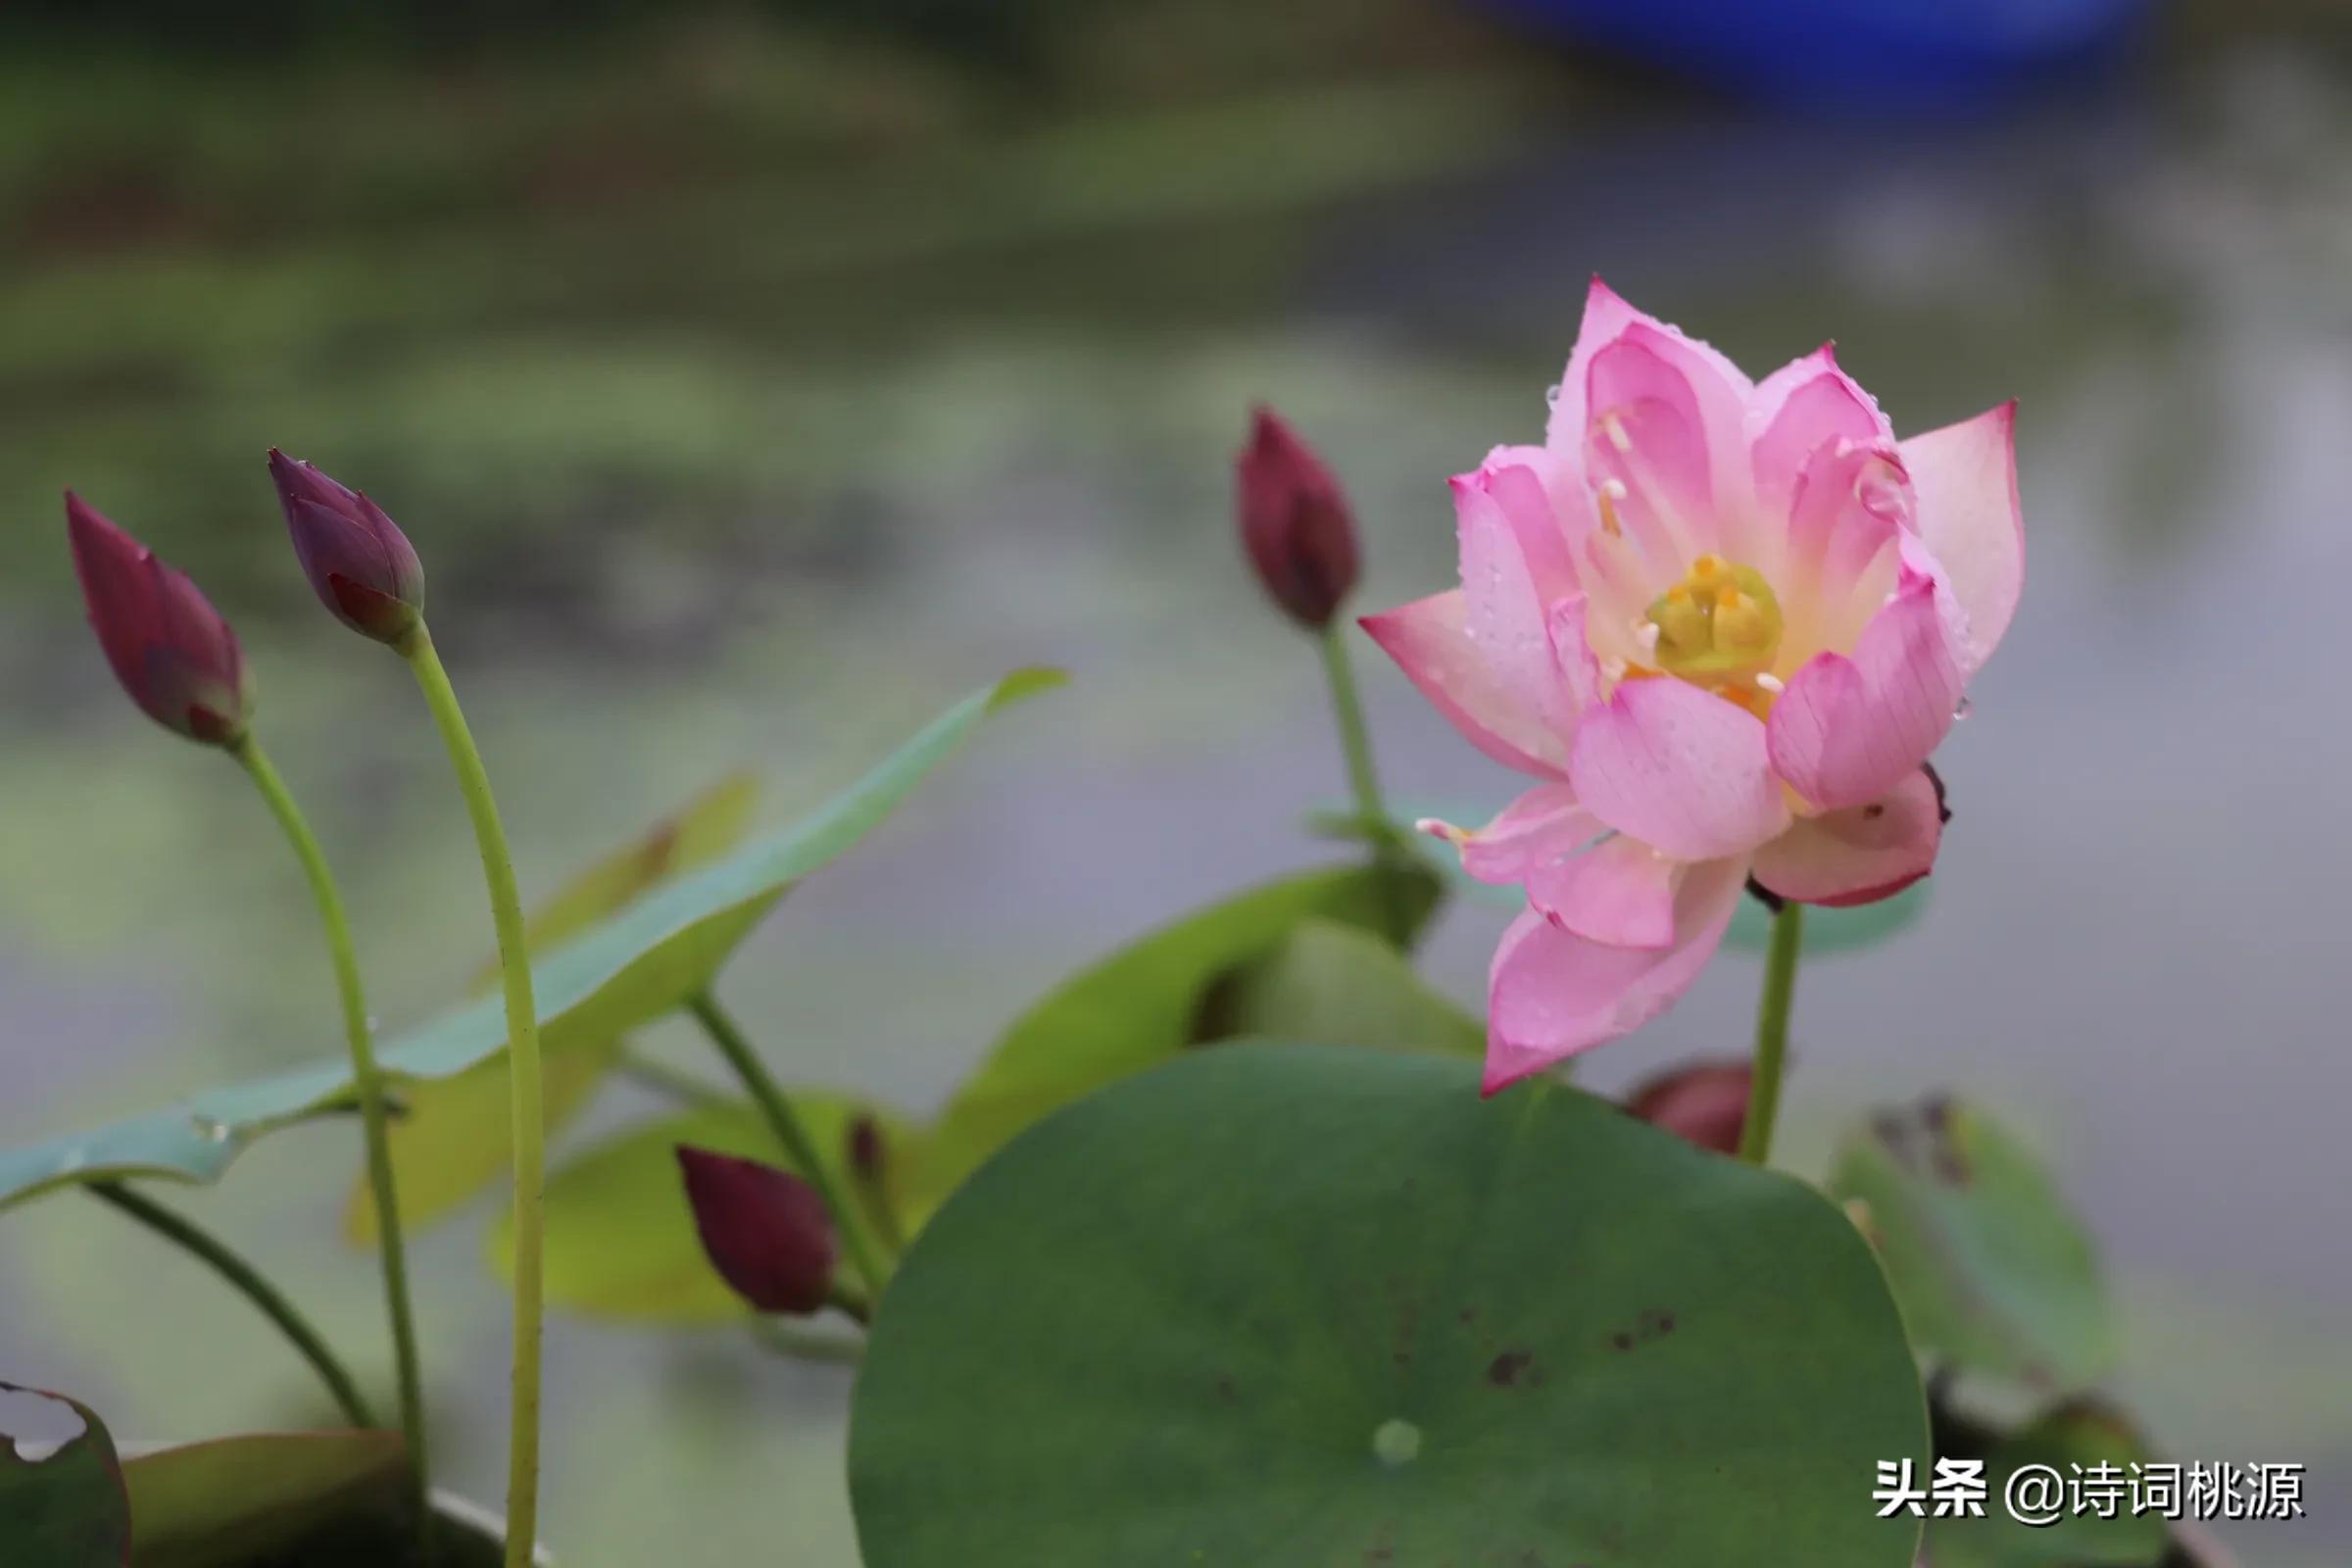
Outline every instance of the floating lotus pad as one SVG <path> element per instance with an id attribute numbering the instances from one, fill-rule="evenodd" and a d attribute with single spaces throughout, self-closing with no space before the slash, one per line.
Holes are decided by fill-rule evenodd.
<path id="1" fill-rule="evenodd" d="M 1926 1411 L 1897 1312 L 1865 1242 L 1840 1211 L 1804 1184 L 1701 1152 L 1565 1086 L 1536 1084 L 1482 1102 L 1475 1063 L 1338 1048 L 1241 1044 L 1208 1049 L 1110 1088 L 1023 1134 L 949 1201 L 918 1241 L 883 1300 L 853 1410 L 850 1480 L 869 1568 L 1026 1568 L 1063 1562 L 1211 1568 L 1440 1568 L 1445 1563 L 1611 1568 L 1911 1568 L 1919 1522 L 1876 1519 L 1868 1497 L 1878 1460 L 1925 1454 Z"/>

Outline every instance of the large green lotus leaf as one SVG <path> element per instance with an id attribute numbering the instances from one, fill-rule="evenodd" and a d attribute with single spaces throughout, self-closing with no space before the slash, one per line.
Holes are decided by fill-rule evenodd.
<path id="1" fill-rule="evenodd" d="M 2152 1457 L 2134 1431 L 2110 1412 L 2084 1402 L 2050 1410 L 2025 1430 L 1996 1444 L 1985 1457 L 1986 1500 L 1984 1518 L 1937 1518 L 1929 1523 L 1928 1553 L 1933 1568 L 2157 1568 L 2167 1550 L 2170 1532 L 2159 1513 L 2132 1515 L 2128 1467 Z M 2028 1465 L 2052 1470 L 2061 1484 L 2084 1474 L 2110 1497 L 2120 1489 L 2123 1500 L 2106 1506 L 2114 1517 L 2065 1507 L 2049 1524 L 2033 1525 L 2014 1518 L 2003 1502 L 2011 1476 Z"/>
<path id="2" fill-rule="evenodd" d="M 1840 1199 L 1858 1199 L 1920 1353 L 2051 1392 L 2081 1389 L 2100 1378 L 2111 1360 L 2114 1335 L 2110 1304 L 2089 1239 L 2043 1169 L 2027 1149 L 1984 1114 L 1946 1100 L 1935 1098 L 1909 1109 L 1880 1113 L 1843 1145 L 1828 1185 Z"/>
<path id="3" fill-rule="evenodd" d="M 1159 1064 L 1189 1048 L 1233 1036 L 1232 1000 L 1241 967 L 1265 957 L 1305 921 L 1322 920 L 1379 933 L 1398 913 L 1416 934 L 1439 903 L 1441 884 L 1426 868 L 1353 865 L 1287 876 L 1198 911 L 1095 963 L 1031 1006 L 1002 1037 L 979 1071 L 958 1090 L 922 1145 L 907 1185 L 917 1219 L 1011 1137 L 1052 1111 L 1126 1075 Z"/>
<path id="4" fill-rule="evenodd" d="M 1421 980 L 1408 959 L 1375 932 L 1336 921 L 1312 917 L 1300 923 L 1267 955 L 1233 971 L 1222 983 L 1220 1033 L 1376 1049 L 1484 1055 L 1486 1025 Z"/>
<path id="5" fill-rule="evenodd" d="M 1566 1086 L 1539 1082 L 1482 1101 L 1475 1063 L 1345 1048 L 1245 1043 L 1186 1057 L 1112 1087 L 1032 1129 L 980 1171 L 930 1222 L 881 1301 L 856 1394 L 849 1450 L 853 1500 L 868 1568 L 1020 1568 L 1068 1563 L 1212 1568 L 1465 1568 L 1477 1564 L 1609 1568 L 1911 1568 L 1919 1521 L 1877 1519 L 1868 1499 L 1878 1460 L 1921 1457 L 1929 1441 L 1921 1391 L 1898 1314 L 1868 1247 L 1842 1213 L 1804 1184 L 1700 1152 Z"/>
<path id="6" fill-rule="evenodd" d="M 115 1446 L 106 1427 L 87 1406 L 61 1396 L 0 1383 L 0 1397 L 44 1400 L 78 1417 L 81 1427 L 52 1446 L 45 1431 L 12 1431 L 0 1424 L 0 1558 L 12 1568 L 122 1568 L 129 1546 L 129 1508 Z M 37 1458 L 19 1451 L 19 1439 L 37 1446 Z"/>
<path id="7" fill-rule="evenodd" d="M 710 982 L 740 942 L 795 883 L 847 850 L 883 821 L 924 778 L 953 757 L 988 713 L 1062 681 L 1058 672 L 1023 669 L 964 699 L 811 817 L 656 890 L 533 964 L 544 1048 L 551 1054 L 614 1038 L 629 1028 L 667 1013 Z M 350 1104 L 353 1093 L 348 1064 L 338 1057 L 256 1082 L 197 1094 L 179 1107 L 0 1154 L 0 1208 L 57 1185 L 125 1176 L 159 1176 L 193 1182 L 216 1181 L 246 1144 L 279 1127 Z M 489 1060 L 506 1048 L 506 1027 L 500 999 L 487 997 L 383 1046 L 379 1057 L 395 1081 L 448 1079 Z"/>
<path id="8" fill-rule="evenodd" d="M 511 1168 L 512 1125 L 503 1056 L 442 1080 L 411 1080 L 402 1091 L 403 1115 L 389 1128 L 390 1152 L 404 1222 L 420 1227 L 451 1212 Z M 534 911 L 526 924 L 526 947 L 535 956 L 546 954 L 677 875 L 713 860 L 741 843 L 759 794 L 756 777 L 735 773 L 630 843 L 573 878 Z M 620 1052 L 618 1036 L 552 1054 L 545 1067 L 544 1120 L 551 1135 L 583 1109 Z M 345 1203 L 345 1235 L 354 1245 L 372 1246 L 377 1236 L 372 1192 L 363 1175 L 355 1181 Z M 496 962 L 475 977 L 474 991 L 483 993 L 499 983 Z"/>
<path id="9" fill-rule="evenodd" d="M 402 1438 L 395 1432 L 325 1431 L 243 1435 L 149 1451 L 125 1458 L 122 1465 L 133 1519 L 132 1568 L 229 1568 L 277 1559 L 269 1556 L 344 1510 L 399 1506 L 406 1464 Z"/>
<path id="10" fill-rule="evenodd" d="M 706 1260 L 673 1152 L 680 1143 L 797 1169 L 759 1111 L 751 1104 L 727 1102 L 636 1126 L 563 1162 L 547 1184 L 544 1257 L 546 1299 L 559 1308 L 600 1317 L 679 1323 L 722 1322 L 742 1318 L 748 1309 Z M 876 1114 L 889 1146 L 904 1144 L 906 1130 L 894 1117 L 837 1094 L 792 1092 L 791 1101 L 840 1190 L 849 1190 L 842 1166 L 850 1125 L 860 1114 Z M 503 1216 L 486 1239 L 491 1264 L 504 1277 L 511 1277 L 513 1257 L 512 1216 Z"/>

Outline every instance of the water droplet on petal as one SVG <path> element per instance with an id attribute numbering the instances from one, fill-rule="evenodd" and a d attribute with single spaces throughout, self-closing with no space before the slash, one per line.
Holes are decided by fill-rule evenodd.
<path id="1" fill-rule="evenodd" d="M 1545 401 L 1547 408 L 1556 409 L 1564 391 L 1562 385 L 1556 383 L 1547 387 L 1544 394 Z"/>
<path id="2" fill-rule="evenodd" d="M 1973 705 L 1970 699 L 1964 695 L 1958 702 L 1953 714 L 1955 721 L 1967 719 L 1973 710 Z"/>
<path id="3" fill-rule="evenodd" d="M 226 1123 L 206 1115 L 197 1115 L 192 1118 L 197 1133 L 208 1142 L 219 1144 L 226 1143 L 231 1135 L 231 1129 Z"/>

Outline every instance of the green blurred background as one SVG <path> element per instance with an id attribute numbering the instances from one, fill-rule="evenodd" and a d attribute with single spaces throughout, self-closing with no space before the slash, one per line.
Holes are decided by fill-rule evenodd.
<path id="1" fill-rule="evenodd" d="M 436 629 L 499 778 L 527 891 L 542 890 L 737 763 L 765 772 L 771 816 L 813 803 L 978 677 L 1023 662 L 1067 664 L 1076 686 L 1004 725 L 871 845 L 793 897 L 725 984 L 785 1073 L 930 1108 L 1024 1000 L 1127 934 L 1319 850 L 1298 822 L 1342 792 L 1313 659 L 1256 598 L 1230 533 L 1230 463 L 1251 399 L 1271 399 L 1328 453 L 1362 514 L 1370 609 L 1435 589 L 1453 571 L 1444 476 L 1537 431 L 1592 272 L 1762 371 L 1827 338 L 1908 432 L 2018 396 L 2033 577 L 2021 620 L 1942 759 L 1958 809 L 1928 918 L 1896 947 L 1810 970 L 1800 1005 L 1789 1152 L 1804 1164 L 1869 1101 L 1958 1084 L 2033 1129 L 2103 1236 L 2132 1327 L 2124 1389 L 2181 1458 L 2308 1461 L 2312 1520 L 2233 1537 L 2252 1568 L 2320 1568 L 2352 1554 L 2352 1249 L 2345 1245 L 2343 956 L 2344 595 L 2352 576 L 2352 35 L 2324 1 L 2175 7 L 2116 68 L 1943 117 L 1769 112 L 1446 0 L 1203 4 L 913 0 L 800 6 L 156 4 L 11 6 L 0 40 L 0 1138 L 15 1142 L 336 1049 L 330 988 L 291 865 L 233 770 L 154 731 L 117 695 L 78 619 L 57 495 L 69 483 L 198 577 L 246 635 L 271 744 L 337 858 L 387 1026 L 437 1011 L 489 948 L 470 848 L 423 717 L 397 666 L 318 614 L 290 560 L 260 460 L 274 443 L 370 490 L 427 561 Z M 839 1459 L 847 1374 L 767 1357 L 732 1330 L 670 1335 L 566 1320 L 552 1334 L 548 1532 L 569 1564 L 854 1563 Z M 205 1276 L 69 1194 L 0 1216 L 0 1376 L 77 1391 L 134 1439 L 326 1417 L 302 1369 Z M 369 1260 L 335 1238 L 356 1141 L 325 1125 L 265 1144 L 189 1209 L 249 1245 L 359 1352 L 379 1343 Z M 418 1244 L 444 1471 L 493 1502 L 503 1476 L 504 1311 L 477 1255 L 486 1201 Z M 1510 790 L 1361 650 L 1392 792 L 1472 817 Z M 1755 967 L 1740 957 L 1589 1074 L 1605 1087 L 1743 1038 Z M 1464 906 L 1438 934 L 1432 972 L 1473 1001 L 1502 912 Z M 573 1139 L 648 1106 L 616 1088 Z"/>

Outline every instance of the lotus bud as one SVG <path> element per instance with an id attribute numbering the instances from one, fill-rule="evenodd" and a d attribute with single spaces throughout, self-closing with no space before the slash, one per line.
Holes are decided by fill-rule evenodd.
<path id="1" fill-rule="evenodd" d="M 1649 1080 L 1627 1097 L 1626 1107 L 1630 1113 L 1701 1148 L 1727 1154 L 1737 1153 L 1744 1125 L 1752 1075 L 1751 1064 L 1743 1061 L 1701 1063 L 1682 1067 Z"/>
<path id="2" fill-rule="evenodd" d="M 201 744 L 232 746 L 245 734 L 251 708 L 250 682 L 236 634 L 187 576 L 160 562 L 151 551 L 69 490 L 66 500 L 71 550 L 91 624 L 118 682 L 145 713 L 163 725 Z"/>
<path id="3" fill-rule="evenodd" d="M 406 536 L 382 510 L 362 494 L 349 490 L 308 463 L 294 460 L 271 448 L 268 460 L 300 564 L 319 600 L 343 624 L 372 639 L 396 647 L 406 641 L 421 619 L 424 586 L 420 562 Z"/>
<path id="4" fill-rule="evenodd" d="M 1359 555 L 1352 516 L 1345 495 L 1321 461 L 1275 413 L 1261 406 L 1254 410 L 1250 442 L 1238 460 L 1238 509 L 1244 545 L 1257 576 L 1273 600 L 1298 623 L 1318 632 L 1326 626 L 1358 580 Z"/>
<path id="5" fill-rule="evenodd" d="M 727 1284 L 759 1312 L 812 1315 L 831 1299 L 838 1257 L 837 1242 L 823 1200 L 810 1185 L 796 1175 L 763 1163 L 682 1145 L 675 1150 L 705 1253 Z"/>

